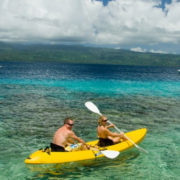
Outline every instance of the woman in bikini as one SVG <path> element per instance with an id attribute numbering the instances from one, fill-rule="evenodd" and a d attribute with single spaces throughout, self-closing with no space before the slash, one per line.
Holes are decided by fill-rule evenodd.
<path id="1" fill-rule="evenodd" d="M 114 127 L 114 124 L 107 125 L 107 121 L 108 121 L 107 117 L 103 116 L 101 116 L 98 121 L 97 133 L 99 138 L 98 146 L 104 147 L 105 146 L 109 146 L 120 142 L 122 138 L 123 139 L 126 139 L 124 135 L 124 133 L 114 133 L 109 130 L 109 128 Z"/>

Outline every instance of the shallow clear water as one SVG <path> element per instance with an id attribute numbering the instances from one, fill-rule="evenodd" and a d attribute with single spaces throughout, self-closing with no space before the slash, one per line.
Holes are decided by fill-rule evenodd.
<path id="1" fill-rule="evenodd" d="M 12 63 L 0 62 L 0 153 L 0 179 L 44 179 L 132 179 L 180 179 L 179 169 L 180 165 L 180 138 L 180 74 L 176 73 L 178 68 L 150 67 L 140 67 L 105 65 L 92 65 L 70 64 L 46 63 Z M 59 126 L 61 126 L 64 118 L 71 115 L 75 120 L 74 132 L 87 141 L 96 139 L 96 129 L 98 116 L 90 112 L 84 107 L 84 103 L 89 100 L 93 101 L 99 108 L 103 114 L 107 115 L 110 120 L 125 132 L 143 127 L 147 127 L 148 131 L 147 136 L 140 145 L 150 153 L 146 155 L 135 148 L 121 154 L 117 159 L 111 160 L 104 158 L 96 160 L 58 165 L 50 165 L 28 166 L 24 165 L 24 160 L 29 154 L 38 149 L 47 146 L 51 141 L 53 134 Z"/>

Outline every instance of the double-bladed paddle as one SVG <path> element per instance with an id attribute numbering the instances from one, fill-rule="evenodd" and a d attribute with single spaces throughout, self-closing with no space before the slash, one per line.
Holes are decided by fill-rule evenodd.
<path id="1" fill-rule="evenodd" d="M 91 111 L 101 116 L 102 116 L 102 114 L 94 103 L 90 101 L 89 101 L 85 103 L 85 106 Z M 124 134 L 124 135 L 126 138 L 127 139 L 133 144 L 136 148 L 145 153 L 148 153 L 146 150 L 139 146 L 135 143 L 128 137 Z M 120 129 L 115 126 L 114 125 L 115 129 L 119 132 L 122 132 Z M 108 123 L 112 124 L 112 122 L 108 120 Z"/>

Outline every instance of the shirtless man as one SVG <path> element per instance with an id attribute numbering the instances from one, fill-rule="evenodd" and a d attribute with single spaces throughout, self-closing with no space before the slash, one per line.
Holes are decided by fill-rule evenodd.
<path id="1" fill-rule="evenodd" d="M 51 150 L 51 151 L 58 152 L 65 152 L 66 150 L 65 151 L 65 146 L 69 143 L 74 143 L 74 141 L 78 141 L 78 142 L 83 144 L 84 145 L 88 148 L 89 148 L 81 138 L 77 137 L 73 131 L 72 130 L 73 124 L 74 126 L 74 121 L 70 118 L 66 118 L 64 121 L 64 125 L 55 132 L 52 143 L 50 144 Z"/>
<path id="2" fill-rule="evenodd" d="M 107 129 L 115 126 L 112 124 L 111 123 L 108 127 L 107 123 L 108 119 L 104 116 L 101 116 L 98 121 L 97 133 L 99 138 L 98 146 L 102 146 L 101 147 L 112 145 L 117 143 L 120 142 L 121 139 L 126 139 L 124 135 L 124 133 L 114 133 L 108 130 L 110 129 Z"/>

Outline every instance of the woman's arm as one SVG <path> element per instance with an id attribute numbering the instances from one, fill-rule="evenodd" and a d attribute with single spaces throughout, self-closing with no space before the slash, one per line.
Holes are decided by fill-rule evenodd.
<path id="1" fill-rule="evenodd" d="M 118 133 L 114 133 L 110 131 L 107 129 L 106 132 L 107 136 L 118 137 L 122 137 L 122 136 L 121 132 L 120 134 Z"/>
<path id="2" fill-rule="evenodd" d="M 115 125 L 113 124 L 109 124 L 111 125 L 106 126 L 106 128 L 112 128 L 113 127 L 114 129 Z"/>

